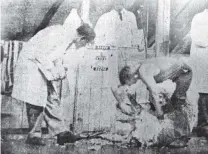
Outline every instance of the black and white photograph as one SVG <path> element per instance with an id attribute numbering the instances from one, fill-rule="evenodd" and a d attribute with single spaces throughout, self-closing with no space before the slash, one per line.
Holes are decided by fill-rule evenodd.
<path id="1" fill-rule="evenodd" d="M 1 72 L 1 96 L 0 100 L 1 118 L 1 144 L 0 148 L 2 154 L 208 154 L 208 0 L 1 0 L 0 24 Z"/>

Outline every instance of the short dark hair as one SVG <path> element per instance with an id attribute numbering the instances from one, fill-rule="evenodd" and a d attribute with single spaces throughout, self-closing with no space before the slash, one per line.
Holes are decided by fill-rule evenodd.
<path id="1" fill-rule="evenodd" d="M 77 29 L 77 33 L 82 36 L 88 41 L 86 42 L 90 42 L 93 41 L 96 35 L 94 31 L 88 24 L 85 23 L 83 24 L 78 28 Z"/>
<path id="2" fill-rule="evenodd" d="M 119 78 L 121 85 L 125 85 L 127 80 L 130 80 L 131 78 L 131 70 L 129 66 L 124 66 L 119 73 Z"/>

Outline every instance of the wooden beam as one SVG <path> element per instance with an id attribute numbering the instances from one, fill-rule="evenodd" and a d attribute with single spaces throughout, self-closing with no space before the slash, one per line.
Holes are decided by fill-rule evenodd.
<path id="1" fill-rule="evenodd" d="M 189 7 L 189 4 L 194 0 L 190 0 L 185 3 L 187 4 L 184 4 L 184 5 L 180 11 L 178 12 L 174 18 L 174 20 L 177 20 L 177 17 L 180 16 L 183 11 L 188 7 Z"/>
<path id="2" fill-rule="evenodd" d="M 34 35 L 39 31 L 43 29 L 48 26 L 49 23 L 52 18 L 58 10 L 58 9 L 60 6 L 64 1 L 65 0 L 57 0 L 48 11 L 45 15 L 42 21 L 36 30 L 35 29 Z"/>
<path id="3" fill-rule="evenodd" d="M 192 41 L 191 39 L 190 32 L 180 41 L 180 42 L 171 52 L 171 54 L 190 54 L 191 45 Z"/>
<path id="4" fill-rule="evenodd" d="M 156 30 L 156 49 L 155 56 L 167 56 L 169 53 L 169 40 L 170 22 L 170 0 L 158 0 L 157 3 L 157 13 Z"/>
<path id="5" fill-rule="evenodd" d="M 145 7 L 146 8 L 145 11 L 145 20 L 146 18 L 144 29 L 143 28 L 144 32 L 144 36 L 145 42 L 144 40 L 145 44 L 145 58 L 149 57 L 148 56 L 148 36 L 149 30 L 148 32 L 149 28 L 149 2 L 151 1 L 147 0 L 146 0 Z"/>

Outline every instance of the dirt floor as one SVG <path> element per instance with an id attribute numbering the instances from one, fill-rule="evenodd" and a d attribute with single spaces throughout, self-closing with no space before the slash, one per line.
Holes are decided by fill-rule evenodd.
<path id="1" fill-rule="evenodd" d="M 96 144 L 96 145 L 89 142 L 83 141 L 76 142 L 75 144 L 67 144 L 63 146 L 60 146 L 56 144 L 56 139 L 54 138 L 47 138 L 46 134 L 45 136 L 44 134 L 44 139 L 46 143 L 46 146 L 34 146 L 26 144 L 25 143 L 26 138 L 26 134 L 7 134 L 1 142 L 1 150 L 2 154 L 67 154 L 121 154 L 181 154 L 204 154 L 208 153 L 208 142 L 205 138 L 193 137 L 189 140 L 188 147 L 183 148 L 173 149 L 165 147 L 160 148 L 152 148 L 140 149 L 136 147 L 123 147 L 116 145 L 109 145 L 107 144 L 102 146 L 101 144 Z"/>

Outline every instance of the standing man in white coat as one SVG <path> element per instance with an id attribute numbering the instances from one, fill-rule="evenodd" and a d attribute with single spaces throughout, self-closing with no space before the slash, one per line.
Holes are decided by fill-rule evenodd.
<path id="1" fill-rule="evenodd" d="M 69 129 L 64 122 L 60 107 L 60 99 L 58 91 L 56 84 L 66 77 L 66 71 L 64 67 L 60 62 L 68 48 L 74 43 L 77 49 L 78 48 L 82 47 L 94 40 L 95 36 L 94 30 L 87 24 L 83 24 L 77 29 L 66 29 L 60 25 L 48 27 L 44 29 L 39 32 L 26 43 L 21 52 L 15 69 L 13 90 L 12 97 L 25 102 L 26 104 L 29 127 L 30 131 L 27 138 L 26 143 L 30 144 L 41 145 L 45 145 L 41 137 L 42 136 L 40 122 L 44 118 L 48 127 L 51 136 L 57 136 L 57 140 L 58 144 L 63 144 L 67 142 L 73 142 L 75 136 L 69 130 Z"/>
<path id="2" fill-rule="evenodd" d="M 191 34 L 192 42 L 191 51 L 190 55 L 194 64 L 192 67 L 193 69 L 193 81 L 195 81 L 195 85 L 199 94 L 198 109 L 199 110 L 198 115 L 198 128 L 199 135 L 200 135 L 208 137 L 208 9 L 205 9 L 204 11 L 195 15 L 192 21 L 191 30 Z"/>

